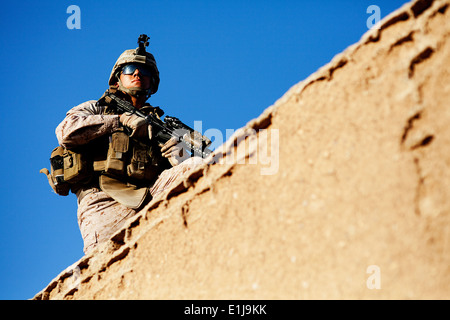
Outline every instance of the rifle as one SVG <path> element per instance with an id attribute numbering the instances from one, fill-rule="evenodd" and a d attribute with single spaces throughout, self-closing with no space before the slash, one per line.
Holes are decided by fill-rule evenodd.
<path id="1" fill-rule="evenodd" d="M 177 140 L 186 151 L 190 152 L 192 156 L 198 156 L 205 158 L 211 154 L 212 150 L 206 148 L 211 144 L 211 140 L 201 134 L 190 127 L 186 125 L 177 118 L 176 117 L 166 116 L 163 121 L 155 115 L 151 113 L 147 115 L 137 109 L 129 102 L 121 99 L 114 94 L 110 92 L 106 94 L 111 100 L 111 102 L 114 101 L 114 105 L 119 111 L 134 114 L 145 119 L 150 126 L 151 124 L 154 135 L 154 139 L 162 146 L 174 136 Z"/>

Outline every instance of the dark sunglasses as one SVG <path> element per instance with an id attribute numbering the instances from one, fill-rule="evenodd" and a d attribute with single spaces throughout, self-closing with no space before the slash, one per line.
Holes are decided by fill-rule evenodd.
<path id="1" fill-rule="evenodd" d="M 135 74 L 134 73 L 137 68 L 138 70 L 141 75 L 150 77 L 151 76 L 151 72 L 149 69 L 142 65 L 134 64 L 126 64 L 122 69 L 122 74 L 129 75 Z"/>

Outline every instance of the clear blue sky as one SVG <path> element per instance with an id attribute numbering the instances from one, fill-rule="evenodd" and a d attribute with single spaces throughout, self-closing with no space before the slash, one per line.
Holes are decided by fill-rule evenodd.
<path id="1" fill-rule="evenodd" d="M 52 193 L 45 176 L 38 171 L 44 167 L 49 168 L 49 154 L 57 144 L 54 130 L 70 108 L 87 100 L 98 99 L 107 87 L 109 74 L 118 56 L 126 49 L 135 48 L 138 35 L 146 32 L 151 37 L 149 49 L 155 56 L 161 75 L 160 89 L 149 101 L 192 126 L 195 120 L 203 120 L 203 130 L 214 128 L 221 130 L 240 128 L 263 112 L 295 84 L 306 78 L 350 45 L 358 41 L 367 30 L 366 22 L 370 15 L 366 12 L 369 5 L 379 5 L 382 18 L 409 1 L 403 0 L 325 0 L 321 1 L 285 0 L 225 0 L 71 1 L 10 1 L 2 3 L 0 60 L 3 64 L 0 82 L 2 115 L 1 119 L 0 155 L 2 178 L 0 197 L 0 237 L 0 299 L 30 299 L 64 269 L 83 256 L 83 246 L 76 218 L 76 197 L 72 194 L 64 198 Z M 81 12 L 81 29 L 67 29 L 66 21 L 71 15 L 66 12 L 69 5 L 77 5 Z"/>

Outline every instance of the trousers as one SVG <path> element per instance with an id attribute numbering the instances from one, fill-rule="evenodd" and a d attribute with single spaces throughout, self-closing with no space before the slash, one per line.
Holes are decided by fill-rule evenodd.
<path id="1" fill-rule="evenodd" d="M 137 214 L 136 210 L 128 208 L 114 200 L 99 188 L 94 187 L 86 191 L 81 198 L 77 193 L 78 199 L 77 220 L 84 244 L 83 251 L 86 254 L 95 248 L 100 244 L 110 239 L 117 231 L 121 229 L 129 218 Z M 184 174 L 203 163 L 203 159 L 199 157 L 193 157 L 188 159 L 176 166 L 163 171 L 150 189 L 150 193 L 154 197 L 171 187 L 172 183 Z"/>

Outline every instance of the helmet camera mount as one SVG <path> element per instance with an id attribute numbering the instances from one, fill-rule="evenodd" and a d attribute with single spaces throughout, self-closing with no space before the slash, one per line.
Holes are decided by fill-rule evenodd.
<path id="1" fill-rule="evenodd" d="M 136 54 L 145 56 L 146 54 L 146 46 L 147 48 L 149 44 L 148 40 L 151 38 L 145 34 L 141 34 L 139 37 L 137 42 L 139 46 L 136 50 Z"/>

